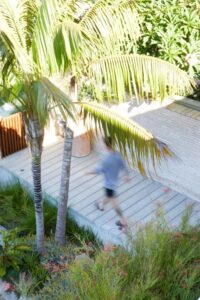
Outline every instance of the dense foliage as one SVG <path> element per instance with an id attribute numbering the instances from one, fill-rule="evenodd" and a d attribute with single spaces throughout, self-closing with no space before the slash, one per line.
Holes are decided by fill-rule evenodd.
<path id="1" fill-rule="evenodd" d="M 1 206 L 0 224 L 8 229 L 18 228 L 21 236 L 36 234 L 36 231 L 34 205 L 33 197 L 30 192 L 23 188 L 17 180 L 15 183 L 5 186 L 0 184 L 0 208 Z M 90 241 L 95 242 L 96 240 L 94 234 L 90 231 L 80 227 L 75 221 L 71 215 L 69 210 L 67 220 L 67 232 L 68 240 L 77 241 L 77 237 L 84 235 L 84 239 L 86 242 Z M 46 236 L 51 236 L 55 231 L 57 209 L 56 208 L 56 202 L 55 206 L 45 199 L 44 202 L 44 208 L 45 230 Z"/>
<path id="2" fill-rule="evenodd" d="M 56 218 L 56 207 L 51 204 L 46 200 L 44 200 L 44 211 L 46 238 L 45 242 L 47 250 L 46 257 L 43 258 L 42 264 L 35 247 L 35 232 L 36 232 L 33 196 L 17 181 L 5 186 L 0 184 L 0 205 L 1 209 L 0 224 L 9 230 L 2 232 L 3 243 L 0 247 L 0 277 L 12 283 L 11 287 L 21 295 L 26 296 L 37 289 L 41 288 L 54 271 L 55 264 L 59 265 L 63 270 L 63 259 L 59 264 L 60 256 L 68 256 L 67 260 L 76 253 L 75 246 L 78 250 L 83 243 L 93 243 L 97 250 L 101 243 L 90 230 L 79 226 L 72 217 L 69 211 L 67 219 L 67 232 L 68 246 L 63 248 L 58 247 L 52 240 L 52 236 L 55 230 Z"/>
<path id="3" fill-rule="evenodd" d="M 200 2 L 197 0 L 140 0 L 137 4 L 138 11 L 141 18 L 142 31 L 142 35 L 138 43 L 140 52 L 161 58 L 178 66 L 189 73 L 189 74 L 200 78 L 200 6 Z"/>
<path id="4" fill-rule="evenodd" d="M 73 220 L 68 225 L 69 239 L 71 235 L 73 242 L 64 247 L 60 247 L 53 242 L 51 238 L 46 239 L 45 246 L 47 252 L 41 261 L 35 250 L 34 243 L 34 235 L 30 235 L 35 230 L 35 223 L 31 220 L 34 216 L 31 195 L 17 183 L 14 186 L 0 187 L 1 208 L 4 212 L 1 216 L 1 221 L 8 229 L 17 225 L 23 231 L 13 230 L 5 234 L 5 244 L 1 253 L 1 261 L 5 261 L 2 270 L 6 271 L 4 278 L 12 283 L 12 288 L 20 295 L 29 295 L 38 294 L 32 299 L 43 300 L 83 299 L 94 300 L 126 299 L 141 300 L 196 300 L 200 294 L 200 226 L 192 227 L 188 224 L 192 209 L 186 211 L 178 228 L 174 229 L 169 228 L 161 211 L 157 211 L 157 218 L 144 227 L 139 228 L 135 236 L 130 236 L 128 247 L 129 251 L 124 248 L 106 244 L 101 250 L 99 244 L 89 232 L 79 228 Z M 54 227 L 55 212 L 52 206 L 46 203 L 46 210 L 49 221 L 49 232 L 53 231 Z M 14 223 L 10 222 L 13 217 Z"/>
<path id="5" fill-rule="evenodd" d="M 108 300 L 112 299 L 121 300 L 180 300 L 196 300 L 200 294 L 200 237 L 199 228 L 193 228 L 188 225 L 188 215 L 183 217 L 183 221 L 179 228 L 175 231 L 168 227 L 163 217 L 159 216 L 155 221 L 140 229 L 130 243 L 128 252 L 123 248 L 110 245 L 105 246 L 104 249 L 96 254 L 95 258 L 84 257 L 80 260 L 75 259 L 68 267 L 67 272 L 62 272 L 56 277 L 48 282 L 36 299 L 41 300 L 51 300 L 55 299 L 60 300 L 67 299 Z"/>

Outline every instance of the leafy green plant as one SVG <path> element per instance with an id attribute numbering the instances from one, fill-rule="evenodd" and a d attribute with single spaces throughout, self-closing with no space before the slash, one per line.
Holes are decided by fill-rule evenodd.
<path id="1" fill-rule="evenodd" d="M 19 226 L 19 222 L 24 216 L 32 200 L 31 194 L 27 192 L 21 185 L 18 180 L 16 180 L 10 184 L 6 185 L 4 185 L 0 184 L 0 201 L 1 211 L 0 220 L 0 224 L 8 229 L 11 229 L 15 227 L 15 226 Z"/>
<path id="2" fill-rule="evenodd" d="M 26 209 L 26 211 L 23 218 L 20 220 L 19 221 L 19 226 L 24 234 L 35 234 L 36 230 L 35 221 L 35 217 L 34 206 L 33 201 L 31 201 Z M 55 229 L 56 219 L 56 207 L 55 207 L 51 204 L 46 201 L 48 200 L 44 200 L 44 216 L 45 228 L 45 232 L 46 236 L 52 235 Z"/>
<path id="3" fill-rule="evenodd" d="M 51 283 L 46 285 L 42 291 L 36 299 L 53 299 L 55 296 L 55 290 L 56 292 L 56 299 L 92 299 L 103 299 L 107 300 L 112 299 L 117 299 L 116 297 L 120 292 L 122 285 L 122 280 L 119 266 L 117 266 L 117 259 L 108 253 L 103 251 L 97 256 L 95 261 L 86 256 L 75 260 L 69 267 L 68 272 L 64 272 L 60 273 L 59 277 L 54 279 Z M 115 263 L 115 267 L 113 269 L 113 263 Z"/>
<path id="4" fill-rule="evenodd" d="M 23 257 L 23 256 L 26 251 L 30 251 L 30 247 L 26 244 L 21 242 L 17 235 L 18 234 L 18 230 L 17 229 L 13 229 L 8 231 L 2 230 L 0 232 L 2 235 L 2 244 L 0 247 L 0 277 L 2 277 L 7 274 L 6 273 L 9 268 L 14 269 L 18 271 L 19 270 L 19 266 L 22 265 Z"/>
<path id="5" fill-rule="evenodd" d="M 25 297 L 29 296 L 34 293 L 33 292 L 37 286 L 37 284 L 33 278 L 25 273 L 26 272 L 23 272 L 19 274 L 19 280 L 17 281 L 13 280 L 13 285 L 14 283 L 15 290 L 20 296 Z"/>
<path id="6" fill-rule="evenodd" d="M 31 251 L 28 252 L 30 253 L 25 253 L 28 255 L 24 255 L 22 259 L 23 263 L 23 264 L 20 268 L 20 272 L 23 273 L 27 274 L 27 276 L 31 278 L 34 283 L 34 291 L 39 289 L 43 287 L 44 283 L 49 279 L 49 273 L 44 267 L 41 263 L 41 260 L 35 248 L 35 236 L 30 236 L 26 237 L 21 237 L 20 239 L 24 242 L 30 245 Z M 16 279 L 16 282 L 19 282 L 19 275 Z"/>
<path id="7" fill-rule="evenodd" d="M 137 2 L 138 11 L 142 19 L 142 35 L 138 43 L 139 51 L 142 53 L 147 53 L 152 56 L 159 57 L 178 66 L 189 73 L 190 75 L 198 77 L 200 69 L 200 54 L 199 50 L 200 32 L 200 11 L 199 2 L 194 0 L 189 1 L 171 0 L 142 0 Z"/>
<path id="8" fill-rule="evenodd" d="M 73 217 L 70 212 L 70 209 L 69 209 L 67 217 L 67 223 L 66 230 L 67 236 L 70 241 L 75 243 L 80 242 L 80 240 L 85 242 L 88 243 L 92 243 L 96 246 L 98 247 L 102 245 L 102 241 L 94 234 L 90 228 L 83 227 L 78 224 Z"/>
<path id="9" fill-rule="evenodd" d="M 17 180 L 16 182 L 9 184 L 5 186 L 0 184 L 0 199 L 1 211 L 3 212 L 0 217 L 0 224 L 8 228 L 13 228 L 16 226 L 20 228 L 21 234 L 35 234 L 35 221 L 34 204 L 32 195 L 25 189 L 21 185 Z M 56 218 L 56 208 L 54 207 L 46 201 L 44 201 L 44 207 L 45 227 L 47 235 L 52 233 L 52 230 L 54 230 Z"/>
<path id="10" fill-rule="evenodd" d="M 2 213 L 0 217 L 0 224 L 4 226 L 9 229 L 13 229 L 16 225 L 20 230 L 20 235 L 31 235 L 36 233 L 35 224 L 35 216 L 33 199 L 30 193 L 25 190 L 18 181 L 15 182 L 6 186 L 0 185 L 0 204 Z M 94 233 L 89 229 L 79 226 L 72 216 L 69 209 L 67 217 L 67 236 L 69 241 L 75 242 L 79 242 L 79 239 L 83 240 L 86 242 L 92 242 L 97 245 L 101 244 L 101 241 L 97 239 Z M 49 200 L 44 200 L 44 209 L 45 231 L 46 236 L 50 236 L 54 234 L 56 222 L 56 218 L 57 208 L 52 204 L 47 201 Z"/>
<path id="11" fill-rule="evenodd" d="M 169 228 L 163 214 L 161 208 L 157 213 L 156 219 L 146 225 L 138 229 L 136 235 L 130 238 L 130 242 L 127 249 L 123 247 L 117 247 L 113 245 L 105 245 L 103 251 L 97 251 L 94 256 L 91 256 L 90 251 L 85 251 L 85 245 L 83 245 L 81 256 L 76 254 L 73 259 L 69 264 L 67 270 L 59 273 L 49 281 L 36 297 L 39 300 L 67 299 L 77 299 L 98 300 L 102 299 L 143 300 L 196 300 L 200 294 L 200 226 L 194 227 L 188 224 L 192 211 L 192 207 L 189 207 L 183 215 L 181 223 L 179 227 L 175 229 Z"/>

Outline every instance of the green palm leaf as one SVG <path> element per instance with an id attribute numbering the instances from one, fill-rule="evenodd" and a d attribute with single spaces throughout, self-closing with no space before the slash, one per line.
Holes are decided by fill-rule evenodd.
<path id="1" fill-rule="evenodd" d="M 2 40 L 11 53 L 15 56 L 15 60 L 16 60 L 21 69 L 24 74 L 30 74 L 34 72 L 35 67 L 33 63 L 32 59 L 28 54 L 26 50 L 26 43 L 21 26 L 19 16 L 14 9 L 10 6 L 6 0 L 1 0 L 0 5 L 0 33 Z M 18 9 L 16 6 L 16 10 L 18 11 Z"/>
<path id="2" fill-rule="evenodd" d="M 74 115 L 75 109 L 73 103 L 69 97 L 60 89 L 47 78 L 43 77 L 38 80 L 38 82 L 41 86 L 42 92 L 47 95 L 48 100 L 48 109 L 50 110 L 51 108 L 58 107 L 65 121 L 68 116 L 74 120 Z M 40 103 L 41 101 L 39 97 L 38 98 L 38 105 L 41 106 L 42 104 Z M 40 107 L 38 107 L 38 112 L 40 112 Z M 41 114 L 40 120 L 42 121 L 42 116 Z M 45 104 L 43 104 L 43 107 L 45 107 Z"/>
<path id="3" fill-rule="evenodd" d="M 29 50 L 32 44 L 32 39 L 37 19 L 37 15 L 40 7 L 40 1 L 38 0 L 33 1 L 31 0 L 20 0 L 18 3 L 18 11 L 20 26 L 22 34 L 23 33 L 25 41 L 27 51 Z"/>
<path id="4" fill-rule="evenodd" d="M 122 154 L 132 163 L 134 167 L 138 168 L 141 173 L 145 175 L 145 169 L 147 170 L 150 162 L 152 162 L 154 169 L 160 163 L 163 158 L 173 157 L 172 153 L 166 145 L 162 142 L 156 139 L 152 134 L 142 127 L 135 122 L 115 112 L 109 108 L 103 105 L 96 103 L 81 103 L 77 103 L 82 107 L 84 115 L 84 119 L 89 121 L 89 124 L 94 124 L 97 133 L 99 129 L 105 136 L 111 136 L 115 145 L 119 148 Z"/>
<path id="5" fill-rule="evenodd" d="M 53 34 L 58 18 L 60 15 L 60 10 L 59 1 L 55 0 L 42 0 L 42 1 L 37 14 L 37 18 L 35 24 L 32 42 L 32 53 L 35 63 L 39 66 L 42 73 L 45 74 L 56 72 L 58 71 L 54 50 L 53 41 Z"/>
<path id="6" fill-rule="evenodd" d="M 69 20 L 66 20 L 57 26 L 57 30 L 55 35 L 54 44 L 54 48 L 57 61 L 59 68 L 65 71 L 70 67 L 72 67 L 73 69 L 74 64 L 78 58 L 79 53 L 81 53 L 81 50 L 86 48 L 86 46 L 90 44 L 88 42 L 90 38 L 88 33 L 78 24 Z M 82 57 L 84 57 L 85 52 L 83 50 Z"/>
<path id="7" fill-rule="evenodd" d="M 30 118 L 33 114 L 38 120 L 41 128 L 44 128 L 49 118 L 50 114 L 49 113 L 51 109 L 57 112 L 57 108 L 59 110 L 65 120 L 69 117 L 74 120 L 74 113 L 75 109 L 73 104 L 70 98 L 61 90 L 53 83 L 47 78 L 42 77 L 32 82 L 30 89 L 29 98 L 28 100 L 26 96 L 22 97 L 22 100 L 18 98 L 21 106 L 21 111 L 26 112 L 29 117 L 30 114 Z"/>
<path id="8" fill-rule="evenodd" d="M 187 73 L 181 70 L 174 65 L 157 58 L 136 54 L 132 54 L 130 55 L 120 55 L 103 58 L 98 60 L 90 65 L 89 70 L 89 77 L 94 84 L 94 88 L 98 98 L 102 100 L 102 86 L 104 85 L 109 99 L 117 98 L 120 102 L 126 100 L 127 91 L 131 95 L 135 95 L 138 99 L 142 98 L 143 99 L 148 98 L 149 92 L 151 92 L 151 97 L 154 99 L 160 98 L 162 100 L 168 95 L 184 95 L 192 92 L 195 85 L 194 80 L 187 75 Z"/>
<path id="9" fill-rule="evenodd" d="M 90 32 L 91 36 L 97 39 L 99 43 L 103 44 L 105 46 L 104 50 L 107 50 L 103 53 L 113 53 L 113 48 L 121 49 L 126 46 L 128 42 L 134 43 L 138 38 L 140 34 L 138 16 L 136 11 L 135 6 L 133 1 L 122 0 L 118 1 L 102 0 L 98 0 L 90 7 L 80 21 L 80 25 L 84 28 L 86 28 L 88 32 Z"/>

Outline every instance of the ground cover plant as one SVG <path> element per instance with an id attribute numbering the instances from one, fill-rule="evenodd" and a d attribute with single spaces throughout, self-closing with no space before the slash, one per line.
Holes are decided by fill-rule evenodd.
<path id="1" fill-rule="evenodd" d="M 101 246 L 91 233 L 82 229 L 72 220 L 67 227 L 69 232 L 67 245 L 61 247 L 54 242 L 51 235 L 55 228 L 55 212 L 52 206 L 46 203 L 49 221 L 49 236 L 45 240 L 46 253 L 41 259 L 36 251 L 34 230 L 35 226 L 33 218 L 34 214 L 34 208 L 30 209 L 29 203 L 34 201 L 31 196 L 17 181 L 14 185 L 0 186 L 0 206 L 4 213 L 0 221 L 11 230 L 5 233 L 7 246 L 1 249 L 0 261 L 6 272 L 3 277 L 10 284 L 9 288 L 24 296 L 30 295 L 36 300 L 47 300 L 79 299 L 98 300 L 122 299 L 145 300 L 151 299 L 156 300 L 160 299 L 169 300 L 196 300 L 200 294 L 200 226 L 193 227 L 188 224 L 193 209 L 188 209 L 183 216 L 180 226 L 175 229 L 169 228 L 161 211 L 157 212 L 157 217 L 145 226 L 138 227 L 135 236 L 129 234 L 129 240 L 126 248 L 120 246 L 110 245 Z M 18 230 L 12 227 L 18 226 Z"/>
<path id="2" fill-rule="evenodd" d="M 36 229 L 33 196 L 17 181 L 7 185 L 0 185 L 0 207 L 1 211 L 0 220 L 0 224 L 5 227 L 8 231 L 2 231 L 3 238 L 3 242 L 0 248 L 0 277 L 8 282 L 7 286 L 9 290 L 13 289 L 23 296 L 30 294 L 41 288 L 54 272 L 64 268 L 65 262 L 71 259 L 72 253 L 76 253 L 75 248 L 80 248 L 81 243 L 92 243 L 97 249 L 101 243 L 90 230 L 79 226 L 71 216 L 69 211 L 67 219 L 67 239 L 68 243 L 67 247 L 60 247 L 54 243 L 52 237 L 55 231 L 57 208 L 44 199 L 44 213 L 46 234 L 45 245 L 47 249 L 45 256 L 41 259 L 36 250 L 35 243 L 35 237 Z"/>
<path id="3" fill-rule="evenodd" d="M 34 208 L 34 204 L 33 197 L 30 192 L 21 185 L 18 180 L 17 180 L 12 183 L 7 185 L 0 185 L 0 209 L 1 207 L 0 224 L 8 229 L 12 229 L 17 227 L 20 232 L 20 236 L 28 235 L 32 234 L 33 236 L 36 232 L 35 215 Z M 91 241 L 95 243 L 96 239 L 93 233 L 90 231 L 80 227 L 75 221 L 71 215 L 69 210 L 67 220 L 67 232 L 68 240 L 74 241 L 78 240 L 76 236 L 84 236 L 84 240 L 87 242 Z M 57 209 L 55 205 L 51 204 L 47 199 L 44 199 L 44 210 L 45 230 L 46 236 L 51 236 L 55 233 L 56 219 Z"/>
<path id="4" fill-rule="evenodd" d="M 43 289 L 34 299 L 41 300 L 83 299 L 92 300 L 128 299 L 139 300 L 196 300 L 200 294 L 200 234 L 199 227 L 191 227 L 188 222 L 190 213 L 187 212 L 183 217 L 182 222 L 179 227 L 175 230 L 170 229 L 167 225 L 163 216 L 161 215 L 144 227 L 138 229 L 136 236 L 130 238 L 129 251 L 122 247 L 117 247 L 113 245 L 104 246 L 104 249 L 91 258 L 88 252 L 88 257 L 83 257 L 82 260 L 75 260 L 69 264 L 67 271 L 61 272 L 47 283 Z"/>

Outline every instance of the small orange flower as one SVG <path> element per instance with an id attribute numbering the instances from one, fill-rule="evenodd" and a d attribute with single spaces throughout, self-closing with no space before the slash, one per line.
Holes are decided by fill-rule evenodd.
<path id="1" fill-rule="evenodd" d="M 52 268 L 52 272 L 54 273 L 58 271 L 59 271 L 59 266 L 58 266 L 54 264 Z"/>
<path id="2" fill-rule="evenodd" d="M 186 284 L 182 283 L 181 286 L 183 289 L 187 289 L 188 287 Z"/>
<path id="3" fill-rule="evenodd" d="M 116 248 L 116 246 L 112 244 L 107 244 L 105 245 L 104 246 L 104 251 L 106 252 L 110 252 L 115 250 Z"/>
<path id="4" fill-rule="evenodd" d="M 193 236 L 192 238 L 191 236 L 191 241 L 194 242 L 198 241 L 197 240 L 197 237 Z"/>
<path id="5" fill-rule="evenodd" d="M 200 265 L 197 265 L 193 267 L 195 270 L 200 270 Z"/>
<path id="6" fill-rule="evenodd" d="M 6 282 L 5 284 L 4 282 L 3 288 L 5 292 L 11 291 L 14 290 L 14 286 L 10 283 Z"/>
<path id="7" fill-rule="evenodd" d="M 119 273 L 121 276 L 126 277 L 128 276 L 128 273 L 123 270 L 120 270 Z"/>
<path id="8" fill-rule="evenodd" d="M 183 237 L 183 233 L 177 231 L 177 232 L 174 233 L 174 237 L 176 238 L 180 238 Z"/>

